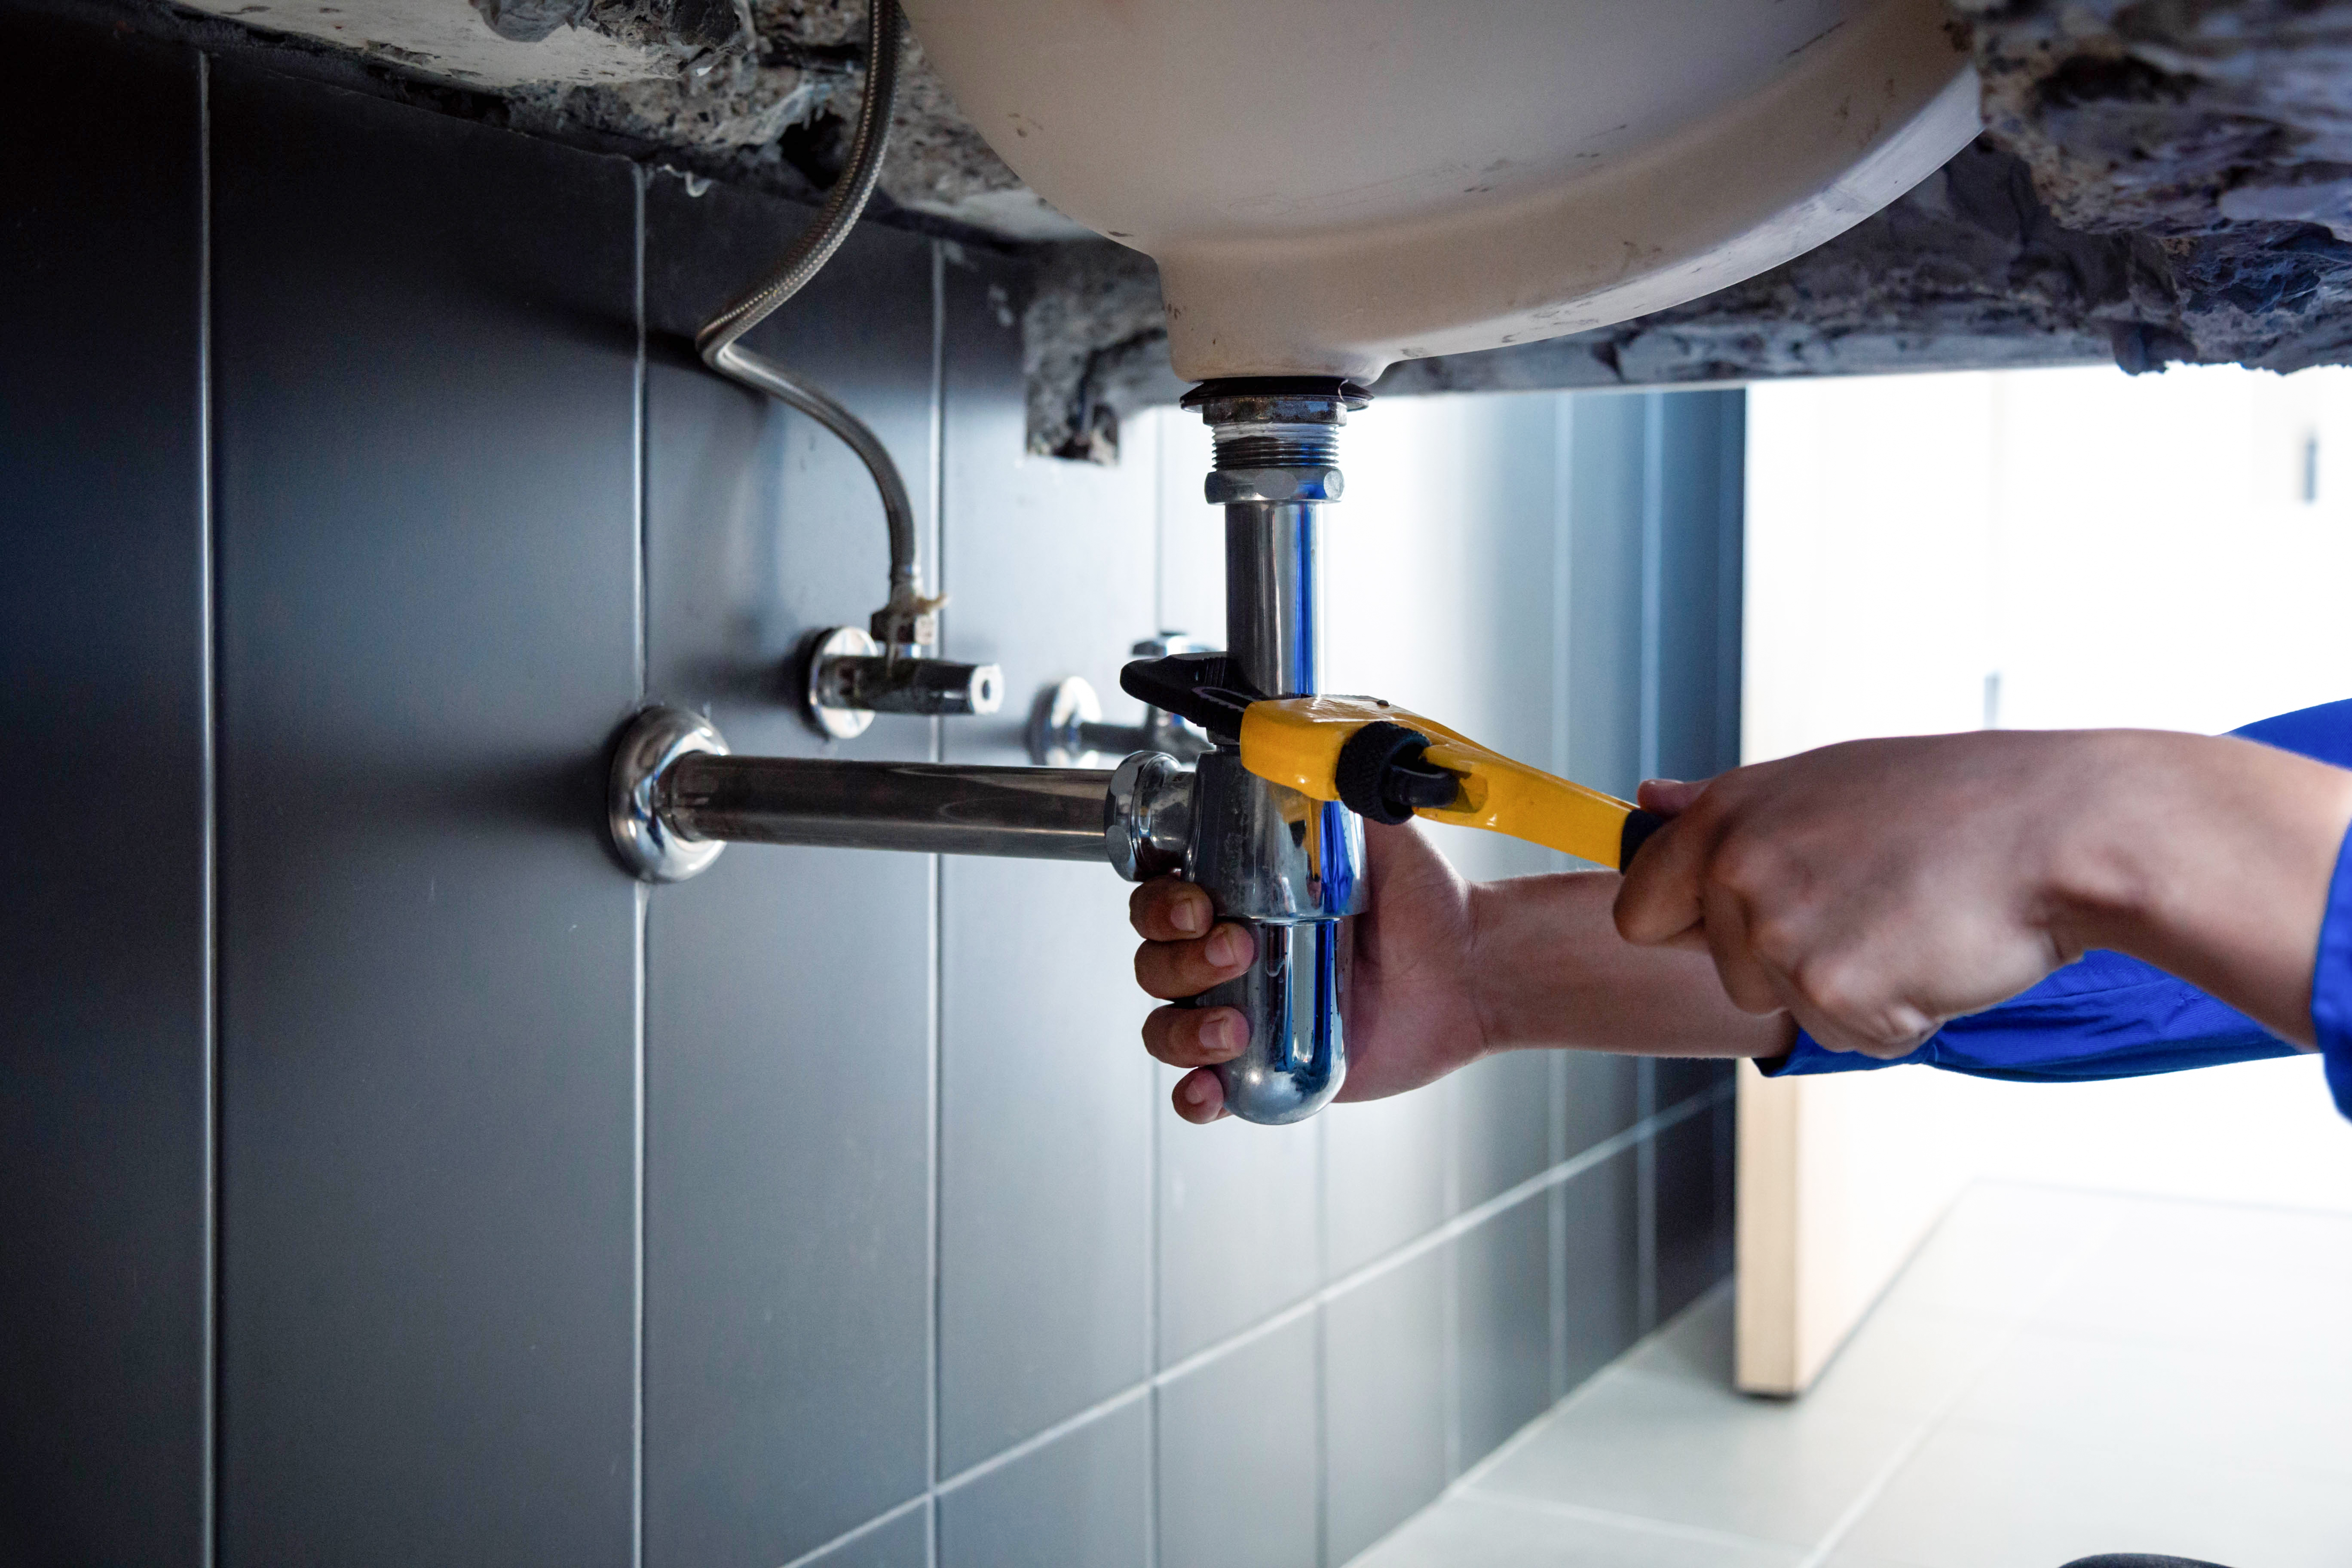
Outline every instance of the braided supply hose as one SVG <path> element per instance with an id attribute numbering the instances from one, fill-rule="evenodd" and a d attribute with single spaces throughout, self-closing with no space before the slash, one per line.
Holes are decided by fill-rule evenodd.
<path id="1" fill-rule="evenodd" d="M 824 391 L 776 361 L 741 347 L 740 340 L 803 289 L 841 247 L 871 198 L 884 160 L 899 71 L 904 19 L 897 0 L 873 0 L 868 12 L 866 82 L 845 169 L 831 188 L 814 223 L 803 232 L 768 277 L 713 318 L 697 334 L 697 349 L 709 368 L 807 415 L 839 437 L 859 458 L 875 482 L 885 511 L 890 556 L 888 602 L 873 617 L 873 635 L 890 659 L 935 643 L 936 601 L 925 597 L 919 589 L 917 527 L 907 488 L 887 450 L 866 425 Z"/>

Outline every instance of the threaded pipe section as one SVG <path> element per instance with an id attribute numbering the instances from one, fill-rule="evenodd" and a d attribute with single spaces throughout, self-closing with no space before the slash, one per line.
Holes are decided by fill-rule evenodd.
<path id="1" fill-rule="evenodd" d="M 1331 467 L 1338 462 L 1339 438 L 1336 426 L 1293 426 L 1273 430 L 1260 429 L 1245 433 L 1218 433 L 1215 441 L 1215 463 L 1220 469 Z"/>

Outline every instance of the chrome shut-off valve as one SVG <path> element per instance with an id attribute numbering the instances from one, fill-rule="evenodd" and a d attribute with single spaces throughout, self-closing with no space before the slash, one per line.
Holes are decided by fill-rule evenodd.
<path id="1" fill-rule="evenodd" d="M 862 734 L 878 712 L 943 717 L 994 714 L 1002 706 L 1004 679 L 998 665 L 964 663 L 931 657 L 925 644 L 885 647 L 865 629 L 846 626 L 829 629 L 808 640 L 803 654 L 803 689 L 808 718 L 821 731 L 840 740 Z"/>

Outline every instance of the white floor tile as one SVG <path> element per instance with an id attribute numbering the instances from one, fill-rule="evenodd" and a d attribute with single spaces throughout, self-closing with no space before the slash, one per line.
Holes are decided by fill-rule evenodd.
<path id="1" fill-rule="evenodd" d="M 2077 1557 L 2116 1551 L 2177 1554 L 2242 1568 L 2341 1568 L 2352 1556 L 2352 1494 L 2338 1477 L 2287 1475 L 2216 1466 L 2163 1466 L 2106 1444 L 2095 1431 L 2065 1437 L 1955 1424 L 1936 1433 L 1861 1517 L 1833 1561 L 1892 1560 L 1923 1568 L 2055 1568 Z"/>
<path id="2" fill-rule="evenodd" d="M 2085 1259 L 2032 1315 L 2037 1325 L 2115 1340 L 2192 1346 L 2223 1342 L 2257 1343 L 2311 1326 L 2352 1323 L 2352 1222 L 2283 1227 L 2273 1211 L 2227 1210 L 2218 1223 L 2197 1205 L 2185 1205 L 2180 1231 L 2167 1240 L 2161 1233 L 2115 1236 Z M 2228 1215 L 2242 1217 L 2249 1235 L 2232 1237 L 2225 1227 Z M 2327 1337 L 2352 1352 L 2340 1335 Z"/>
<path id="3" fill-rule="evenodd" d="M 2021 1320 L 2038 1308 L 2074 1268 L 2111 1237 L 2129 1201 L 2043 1189 L 1981 1185 L 1966 1193 L 1915 1256 L 1882 1300 L 1881 1308 L 1902 1311 L 1941 1311 Z"/>
<path id="4" fill-rule="evenodd" d="M 2019 1331 L 2015 1321 L 2003 1316 L 1883 1305 L 1869 1316 L 1831 1362 L 1804 1397 L 1806 1404 L 1870 1409 L 1927 1417 L 1947 1408 L 1988 1365 L 1998 1350 Z"/>
<path id="5" fill-rule="evenodd" d="M 1795 1568 L 1803 1554 L 1792 1548 L 1696 1533 L 1671 1533 L 1543 1505 L 1484 1499 L 1473 1492 L 1448 1499 L 1430 1508 L 1353 1561 L 1350 1568 Z"/>
<path id="6" fill-rule="evenodd" d="M 1918 1428 L 1917 1419 L 1867 1410 L 1754 1400 L 1688 1379 L 1618 1369 L 1605 1372 L 1548 1426 L 1482 1479 L 1482 1489 L 1801 1547 L 1818 1541 Z"/>
<path id="7" fill-rule="evenodd" d="M 1735 1298 L 1732 1285 L 1728 1280 L 1705 1295 L 1622 1357 L 1616 1365 L 1633 1371 L 1684 1379 L 1722 1390 L 1732 1387 L 1734 1360 Z"/>
<path id="8" fill-rule="evenodd" d="M 2103 1551 L 2173 1553 L 2244 1568 L 2346 1568 L 2352 1563 L 2352 1217 L 2015 1187 L 1985 1187 L 1965 1196 L 1805 1398 L 1780 1404 L 1731 1394 L 1732 1302 L 1727 1290 L 1706 1297 L 1585 1387 L 1497 1466 L 1358 1560 L 1372 1568 L 1544 1568 L 1562 1563 L 1668 1568 L 1790 1568 L 1859 1510 L 1822 1568 L 2050 1568 Z"/>
<path id="9" fill-rule="evenodd" d="M 2029 1328 L 2005 1347 L 1955 1412 L 1956 1419 L 2130 1451 L 2159 1463 L 2209 1462 L 2259 1469 L 2329 1471 L 2347 1479 L 2347 1514 L 2352 1514 L 2352 1372 L 2344 1354 L 2305 1355 L 2270 1342 L 2231 1338 L 2189 1345 L 2121 1342 Z M 2294 1340 L 2341 1339 L 2352 1331 L 2352 1318 L 2295 1326 Z"/>

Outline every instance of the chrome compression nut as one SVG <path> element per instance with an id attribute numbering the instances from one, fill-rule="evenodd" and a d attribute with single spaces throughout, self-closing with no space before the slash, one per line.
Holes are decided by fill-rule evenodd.
<path id="1" fill-rule="evenodd" d="M 1296 468 L 1216 468 L 1208 475 L 1204 486 L 1205 500 L 1212 504 L 1244 502 L 1279 502 L 1340 500 L 1345 481 L 1340 469 L 1318 466 Z"/>
<path id="2" fill-rule="evenodd" d="M 1104 802 L 1106 855 L 1113 869 L 1125 880 L 1139 882 L 1183 868 L 1192 828 L 1195 775 L 1164 752 L 1140 752 L 1128 756 L 1114 772 Z"/>

